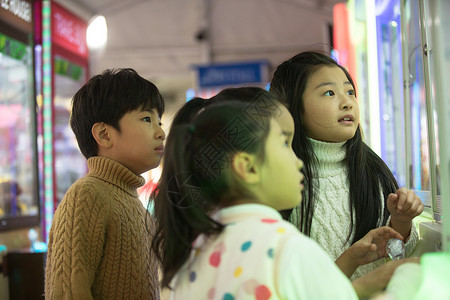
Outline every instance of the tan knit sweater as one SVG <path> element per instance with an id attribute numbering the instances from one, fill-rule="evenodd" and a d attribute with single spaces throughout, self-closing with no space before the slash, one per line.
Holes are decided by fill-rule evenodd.
<path id="1" fill-rule="evenodd" d="M 151 255 L 151 237 L 145 225 L 146 211 L 138 198 L 137 189 L 145 183 L 144 178 L 136 175 L 119 163 L 104 157 L 93 157 L 88 160 L 89 174 L 78 180 L 70 187 L 55 213 L 49 237 L 45 276 L 45 295 L 47 299 L 159 299 L 157 260 Z"/>

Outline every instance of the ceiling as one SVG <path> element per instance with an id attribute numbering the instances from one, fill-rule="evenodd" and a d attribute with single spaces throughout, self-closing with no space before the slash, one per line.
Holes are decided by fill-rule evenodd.
<path id="1" fill-rule="evenodd" d="M 330 28 L 334 4 L 344 1 L 332 0 L 94 0 L 57 0 L 57 2 L 88 22 L 93 16 L 100 14 L 105 16 L 108 27 L 108 41 L 104 49 L 90 53 L 91 63 L 91 74 L 96 74 L 107 68 L 131 67 L 144 77 L 155 83 L 169 104 L 184 102 L 186 89 L 196 87 L 195 72 L 192 65 L 255 60 L 268 60 L 271 66 L 271 73 L 279 63 L 304 49 L 329 49 L 330 39 Z"/>

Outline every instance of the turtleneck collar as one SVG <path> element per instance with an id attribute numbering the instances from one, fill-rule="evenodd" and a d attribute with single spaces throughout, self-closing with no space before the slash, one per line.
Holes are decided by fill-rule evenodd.
<path id="1" fill-rule="evenodd" d="M 135 174 L 130 170 L 118 162 L 108 158 L 99 156 L 88 158 L 87 162 L 89 170 L 89 174 L 86 176 L 90 176 L 99 178 L 117 186 L 131 195 L 137 197 L 137 188 L 143 186 L 145 183 L 145 179 L 141 176 Z"/>
<path id="2" fill-rule="evenodd" d="M 342 142 L 333 143 L 320 141 L 309 138 L 315 154 L 318 160 L 318 165 L 319 177 L 323 177 L 332 176 L 342 172 L 346 170 L 346 166 L 343 162 L 346 156 L 346 149 L 345 145 L 346 141 Z"/>

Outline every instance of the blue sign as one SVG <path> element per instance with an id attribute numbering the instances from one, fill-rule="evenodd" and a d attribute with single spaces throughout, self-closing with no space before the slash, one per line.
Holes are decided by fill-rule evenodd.
<path id="1" fill-rule="evenodd" d="M 257 61 L 255 62 L 250 62 L 227 64 L 216 64 L 201 66 L 196 66 L 198 78 L 198 84 L 200 88 L 208 88 L 224 86 L 239 85 L 253 83 L 260 83 L 264 84 L 267 83 L 268 77 L 268 61 Z"/>

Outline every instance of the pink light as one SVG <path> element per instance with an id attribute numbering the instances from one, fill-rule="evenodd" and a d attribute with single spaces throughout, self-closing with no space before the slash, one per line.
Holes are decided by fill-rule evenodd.
<path id="1" fill-rule="evenodd" d="M 23 105 L 21 104 L 12 104 L 4 105 L 0 104 L 0 128 L 9 128 L 14 127 L 17 123 L 20 117 L 23 116 Z"/>

